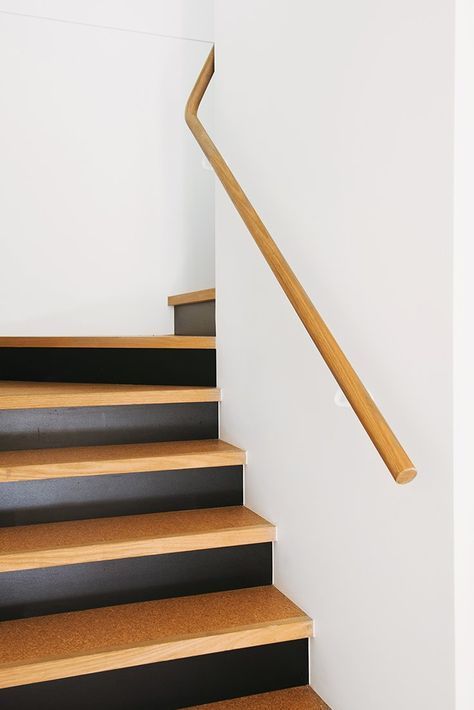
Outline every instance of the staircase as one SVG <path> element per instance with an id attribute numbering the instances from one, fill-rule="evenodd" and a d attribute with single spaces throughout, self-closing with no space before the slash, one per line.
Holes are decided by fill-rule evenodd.
<path id="1" fill-rule="evenodd" d="M 209 290 L 169 297 L 175 312 L 175 336 L 115 338 L 0 338 L 0 707 L 4 710 L 129 710 L 170 710 L 179 708 L 329 710 L 308 684 L 308 639 L 312 634 L 312 620 L 272 585 L 272 545 L 276 535 L 275 526 L 243 506 L 244 451 L 218 439 L 218 408 L 221 394 L 216 386 L 214 291 Z"/>

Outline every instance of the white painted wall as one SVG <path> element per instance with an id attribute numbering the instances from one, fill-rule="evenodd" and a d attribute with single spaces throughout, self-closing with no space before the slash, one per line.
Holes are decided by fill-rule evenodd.
<path id="1" fill-rule="evenodd" d="M 217 142 L 301 280 L 419 468 L 419 478 L 409 486 L 397 488 L 352 412 L 334 405 L 335 384 L 221 188 L 217 193 L 217 258 L 219 377 L 223 387 L 222 436 L 249 450 L 247 504 L 279 525 L 274 581 L 316 619 L 316 637 L 311 646 L 312 683 L 335 710 L 452 710 L 454 706 L 453 625 L 452 337 L 453 101 L 453 3 L 449 0 L 332 0 L 238 0 L 216 0 L 217 75 L 215 79 Z"/>
<path id="2" fill-rule="evenodd" d="M 5 334 L 144 334 L 172 332 L 171 314 L 165 302 L 168 294 L 214 285 L 213 222 L 213 182 L 211 173 L 204 171 L 200 153 L 183 119 L 185 101 L 208 50 L 212 27 L 212 0 L 112 2 L 0 0 L 0 244 L 0 333 Z"/>
<path id="3" fill-rule="evenodd" d="M 141 32 L 199 39 L 207 41 L 213 41 L 213 0 L 1 0 L 0 7 L 2 11 L 16 14 L 49 17 L 69 22 L 90 24 L 113 27 Z"/>
<path id="4" fill-rule="evenodd" d="M 455 507 L 456 635 L 456 670 L 457 710 L 472 710 L 474 703 L 473 640 L 474 636 L 474 517 L 473 512 L 474 490 L 472 445 L 473 435 L 474 370 L 474 332 L 472 311 L 474 302 L 474 283 L 472 277 L 472 266 L 474 262 L 474 215 L 473 196 L 474 174 L 474 42 L 474 5 L 471 0 L 456 0 L 456 101 L 454 264 L 454 478 Z"/>

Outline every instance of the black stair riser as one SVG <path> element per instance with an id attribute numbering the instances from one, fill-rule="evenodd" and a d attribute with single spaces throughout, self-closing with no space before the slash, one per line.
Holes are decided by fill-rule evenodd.
<path id="1" fill-rule="evenodd" d="M 171 661 L 7 689 L 0 690 L 0 707 L 4 710 L 81 710 L 85 707 L 103 710 L 174 710 L 215 701 L 308 684 L 308 641 L 305 639 Z"/>
<path id="2" fill-rule="evenodd" d="M 185 304 L 174 307 L 174 313 L 175 335 L 189 335 L 212 336 L 216 334 L 215 313 L 215 301 L 210 301 L 201 303 Z"/>
<path id="3" fill-rule="evenodd" d="M 218 438 L 218 406 L 216 402 L 194 403 L 92 407 L 73 407 L 45 409 L 32 409 L 0 410 L 0 451 L 25 449 L 153 442 Z"/>
<path id="4" fill-rule="evenodd" d="M 0 380 L 17 380 L 55 382 L 110 383 L 215 386 L 216 378 L 216 359 L 215 350 L 209 349 L 112 348 L 0 348 Z"/>
<path id="5" fill-rule="evenodd" d="M 121 604 L 272 584 L 272 543 L 231 547 L 89 563 L 85 563 L 4 573 L 0 574 L 0 621 Z"/>
<path id="6" fill-rule="evenodd" d="M 227 466 L 210 468 L 69 478 L 5 483 L 0 483 L 0 527 L 103 517 L 142 514 L 168 511 L 241 505 L 243 501 L 243 466 Z"/>

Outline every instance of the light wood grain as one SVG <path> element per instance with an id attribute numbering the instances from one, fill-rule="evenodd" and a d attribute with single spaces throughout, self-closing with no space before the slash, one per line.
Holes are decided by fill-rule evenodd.
<path id="1" fill-rule="evenodd" d="M 215 402 L 220 400 L 220 390 L 212 387 L 146 385 L 129 385 L 26 382 L 2 381 L 0 385 L 0 409 L 19 409 L 69 407 L 145 404 L 183 403 L 190 402 Z"/>
<path id="2" fill-rule="evenodd" d="M 5 482 L 72 477 L 160 471 L 170 471 L 183 469 L 241 465 L 246 462 L 246 452 L 224 441 L 211 439 L 199 441 L 157 442 L 138 444 L 115 445 L 10 451 L 0 452 L 0 483 Z"/>
<path id="3" fill-rule="evenodd" d="M 0 572 L 5 572 L 152 555 L 166 554 L 270 542 L 275 541 L 275 527 L 245 507 L 240 506 L 149 514 L 0 528 Z"/>
<path id="4" fill-rule="evenodd" d="M 313 341 L 392 475 L 398 483 L 407 483 L 415 477 L 416 469 L 348 360 L 269 233 L 259 216 L 201 123 L 197 115 L 200 103 L 214 73 L 214 51 L 213 47 L 203 67 L 187 103 L 185 115 L 187 123 L 271 269 Z"/>
<path id="5" fill-rule="evenodd" d="M 169 660 L 305 638 L 312 635 L 312 623 L 309 617 L 275 588 L 269 586 L 146 602 L 2 622 L 0 626 L 0 688 L 8 687 Z"/>
<path id="6" fill-rule="evenodd" d="M 187 710 L 330 710 L 329 706 L 308 686 L 293 688 L 228 700 L 198 706 L 188 707 Z"/>
<path id="7" fill-rule="evenodd" d="M 87 337 L 83 336 L 73 337 L 57 336 L 45 337 L 41 336 L 5 337 L 0 337 L 0 348 L 97 348 L 156 349 L 215 349 L 215 336 L 187 336 L 163 335 L 161 336 L 123 336 L 103 337 L 97 336 Z"/>
<path id="8" fill-rule="evenodd" d="M 208 289 L 185 293 L 174 295 L 168 297 L 168 306 L 176 306 L 189 304 L 206 302 L 215 300 L 216 296 L 214 287 L 210 289 Z"/>

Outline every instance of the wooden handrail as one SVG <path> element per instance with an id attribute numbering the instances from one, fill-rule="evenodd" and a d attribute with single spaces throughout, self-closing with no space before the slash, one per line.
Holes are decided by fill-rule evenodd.
<path id="1" fill-rule="evenodd" d="M 278 281 L 356 414 L 396 482 L 401 484 L 410 482 L 416 475 L 416 470 L 412 462 L 381 413 L 285 259 L 252 205 L 200 121 L 197 114 L 202 99 L 214 73 L 214 48 L 212 48 L 187 102 L 185 116 L 188 125 Z"/>

